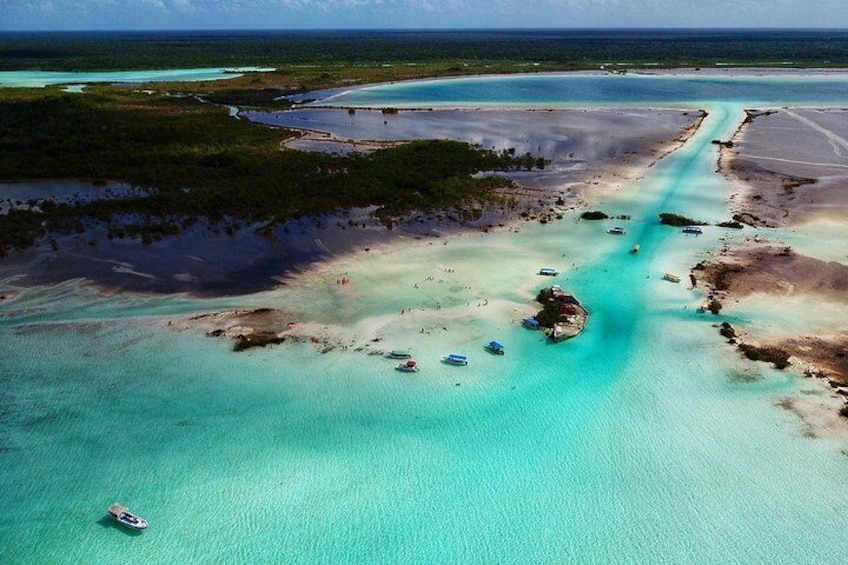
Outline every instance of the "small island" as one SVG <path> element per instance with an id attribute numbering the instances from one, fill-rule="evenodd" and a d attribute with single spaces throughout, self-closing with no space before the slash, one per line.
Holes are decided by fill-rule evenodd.
<path id="1" fill-rule="evenodd" d="M 546 336 L 557 343 L 577 336 L 583 331 L 587 322 L 589 313 L 573 295 L 563 291 L 559 285 L 554 286 L 540 290 L 536 298 L 537 302 L 543 305 L 543 309 L 534 316 L 540 327 L 546 328 Z"/>

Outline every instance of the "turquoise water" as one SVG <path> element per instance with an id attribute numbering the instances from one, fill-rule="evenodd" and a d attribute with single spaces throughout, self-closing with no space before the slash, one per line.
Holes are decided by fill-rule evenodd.
<path id="1" fill-rule="evenodd" d="M 72 92 L 81 92 L 80 85 L 88 83 L 137 83 L 160 82 L 189 82 L 228 79 L 240 77 L 247 72 L 259 72 L 273 70 L 255 67 L 246 67 L 233 69 L 217 68 L 130 71 L 84 72 L 24 71 L 0 71 L 0 87 L 17 87 L 40 88 L 50 85 L 67 84 L 74 85 L 67 88 Z"/>
<path id="2" fill-rule="evenodd" d="M 315 103 L 321 105 L 377 107 L 393 106 L 398 107 L 478 106 L 482 104 L 513 106 L 628 106 L 633 107 L 657 105 L 690 107 L 718 100 L 743 103 L 755 106 L 782 104 L 810 104 L 815 103 L 840 104 L 848 87 L 848 76 L 844 73 L 804 75 L 798 73 L 763 76 L 739 76 L 702 75 L 681 76 L 671 75 L 555 74 L 479 77 L 402 82 L 340 92 Z"/>
<path id="3" fill-rule="evenodd" d="M 712 221 L 726 218 L 728 189 L 714 170 L 716 153 L 709 140 L 729 137 L 744 117 L 741 103 L 717 99 L 708 105 L 709 116 L 695 136 L 629 189 L 598 204 L 606 210 L 632 214 L 626 237 L 607 236 L 605 224 L 568 219 L 548 225 L 524 224 L 519 232 L 464 236 L 436 242 L 414 241 L 318 266 L 278 290 L 251 296 L 205 301 L 184 297 L 102 296 L 79 280 L 31 290 L 5 280 L 19 295 L 0 306 L 0 563 L 105 563 L 129 559 L 142 563 L 296 562 L 301 563 L 843 563 L 848 547 L 840 528 L 848 501 L 846 439 L 785 408 L 827 398 L 819 384 L 737 359 L 712 326 L 716 319 L 693 311 L 702 299 L 697 292 L 660 280 L 664 270 L 682 273 L 720 243 L 725 231 L 710 227 L 698 238 L 656 224 L 656 213 L 669 209 Z M 296 321 L 314 319 L 358 344 L 380 335 L 386 348 L 411 347 L 423 370 L 415 375 L 397 374 L 389 361 L 352 350 L 323 353 L 306 343 L 238 353 L 185 322 L 194 312 L 259 306 L 285 307 Z M 553 281 L 573 291 L 593 314 L 584 334 L 556 347 L 515 323 L 529 308 L 535 290 Z M 141 536 L 119 529 L 103 517 L 113 501 L 127 504 L 151 522 Z M 450 351 L 469 355 L 468 368 L 447 367 L 437 361 Z M 505 357 L 487 355 L 482 345 L 493 338 L 507 345 Z M 543 264 L 563 271 L 554 281 L 534 275 Z M 353 281 L 349 288 L 333 284 L 342 272 Z M 640 254 L 627 252 L 638 241 Z"/>

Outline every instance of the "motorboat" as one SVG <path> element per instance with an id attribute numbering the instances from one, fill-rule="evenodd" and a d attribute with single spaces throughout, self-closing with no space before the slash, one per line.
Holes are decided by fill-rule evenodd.
<path id="1" fill-rule="evenodd" d="M 683 233 L 699 235 L 703 233 L 703 229 L 697 226 L 686 226 L 681 230 Z"/>
<path id="2" fill-rule="evenodd" d="M 455 354 L 452 353 L 444 358 L 444 362 L 454 365 L 464 366 L 468 364 L 467 358 L 465 355 Z"/>
<path id="3" fill-rule="evenodd" d="M 559 273 L 555 269 L 547 267 L 545 267 L 540 269 L 538 273 L 539 275 L 548 276 L 557 276 Z"/>
<path id="4" fill-rule="evenodd" d="M 616 226 L 607 230 L 607 233 L 615 235 L 624 235 L 626 234 L 626 230 L 622 227 L 620 227 Z"/>
<path id="5" fill-rule="evenodd" d="M 633 246 L 631 253 L 635 255 L 636 254 L 639 252 L 640 248 L 640 243 L 639 245 L 638 243 Z"/>
<path id="6" fill-rule="evenodd" d="M 147 520 L 130 512 L 127 507 L 119 504 L 114 504 L 108 508 L 109 515 L 117 522 L 122 525 L 131 529 L 138 530 L 143 530 L 147 528 L 148 524 Z"/>
<path id="7" fill-rule="evenodd" d="M 505 351 L 504 346 L 500 343 L 496 341 L 490 341 L 485 347 L 492 353 L 498 355 L 504 355 Z"/>
<path id="8" fill-rule="evenodd" d="M 419 368 L 417 362 L 413 360 L 409 360 L 404 363 L 397 364 L 395 368 L 397 371 L 413 373 L 419 371 Z"/>
<path id="9" fill-rule="evenodd" d="M 393 350 L 386 354 L 386 357 L 393 359 L 411 359 L 411 353 L 407 350 L 396 349 L 398 350 Z"/>
<path id="10" fill-rule="evenodd" d="M 667 272 L 663 274 L 663 279 L 668 281 L 677 283 L 681 282 L 681 277 L 673 273 Z"/>
<path id="11" fill-rule="evenodd" d="M 522 324 L 526 327 L 532 330 L 539 330 L 541 327 L 540 323 L 533 317 L 529 317 L 522 320 Z"/>

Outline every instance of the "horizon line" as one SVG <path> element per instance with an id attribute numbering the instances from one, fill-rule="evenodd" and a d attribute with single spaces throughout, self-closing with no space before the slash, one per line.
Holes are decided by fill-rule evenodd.
<path id="1" fill-rule="evenodd" d="M 623 26 L 607 27 L 595 26 L 585 27 L 410 27 L 388 28 L 382 27 L 366 28 L 322 28 L 318 27 L 288 28 L 162 28 L 137 29 L 125 28 L 103 29 L 99 28 L 87 29 L 0 29 L 0 34 L 27 33 L 211 33 L 245 32 L 262 33 L 305 33 L 328 32 L 347 33 L 392 32 L 397 33 L 420 32 L 587 32 L 595 31 L 650 32 L 678 31 L 703 32 L 836 32 L 848 33 L 848 27 L 757 27 L 741 26 L 713 27 L 669 26 L 665 27 Z"/>

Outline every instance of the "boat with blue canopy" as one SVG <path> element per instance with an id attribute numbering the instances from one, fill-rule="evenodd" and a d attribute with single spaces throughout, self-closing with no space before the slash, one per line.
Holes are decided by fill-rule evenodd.
<path id="1" fill-rule="evenodd" d="M 505 352 L 504 347 L 502 344 L 496 341 L 491 341 L 485 346 L 491 353 L 498 355 L 504 355 Z"/>
<path id="2" fill-rule="evenodd" d="M 449 364 L 463 366 L 467 365 L 468 363 L 467 357 L 464 355 L 451 353 L 443 359 L 444 361 Z"/>
<path id="3" fill-rule="evenodd" d="M 526 327 L 533 330 L 539 330 L 541 327 L 540 323 L 533 317 L 529 317 L 522 320 L 522 324 Z"/>

